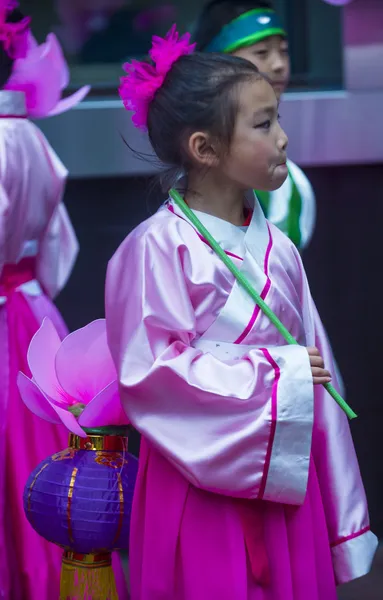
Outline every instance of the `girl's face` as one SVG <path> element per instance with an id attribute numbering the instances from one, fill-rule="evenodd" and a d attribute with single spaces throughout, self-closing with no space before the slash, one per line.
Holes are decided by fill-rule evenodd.
<path id="1" fill-rule="evenodd" d="M 270 80 L 272 84 L 278 100 L 288 85 L 290 74 L 290 61 L 287 40 L 279 36 L 272 36 L 262 41 L 247 47 L 241 48 L 232 54 L 243 58 L 255 64 L 261 73 L 265 74 Z"/>
<path id="2" fill-rule="evenodd" d="M 288 174 L 286 163 L 286 153 L 288 140 L 279 123 L 278 116 L 278 103 L 272 87 L 265 79 L 254 80 L 241 84 L 239 91 L 239 107 L 232 142 L 228 154 L 221 160 L 220 169 L 224 175 L 243 189 L 255 189 L 267 191 L 272 191 L 279 188 L 284 182 Z"/>

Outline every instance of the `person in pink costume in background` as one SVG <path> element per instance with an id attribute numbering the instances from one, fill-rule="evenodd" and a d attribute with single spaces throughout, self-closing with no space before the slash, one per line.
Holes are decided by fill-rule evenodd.
<path id="1" fill-rule="evenodd" d="M 336 585 L 364 575 L 369 569 L 378 542 L 370 529 L 367 503 L 347 418 L 321 384 L 330 380 L 339 391 L 331 350 L 311 296 L 302 261 L 295 245 L 275 226 L 266 220 L 252 189 L 275 190 L 287 179 L 287 139 L 278 122 L 278 103 L 272 87 L 253 64 L 239 57 L 194 53 L 187 34 L 180 39 L 174 27 L 164 39 L 154 37 L 149 62 L 129 62 L 119 92 L 137 127 L 146 129 L 159 160 L 186 175 L 184 182 L 174 178 L 188 206 L 300 344 L 290 346 L 241 286 L 171 196 L 158 212 L 131 232 L 109 263 L 106 285 L 106 321 L 109 346 L 118 371 L 121 397 L 127 416 L 142 435 L 138 476 L 133 505 L 130 546 L 131 600 L 336 600 Z"/>
<path id="2" fill-rule="evenodd" d="M 59 579 L 62 551 L 38 536 L 26 521 L 23 506 L 23 490 L 29 474 L 43 459 L 68 446 L 68 433 L 64 427 L 50 424 L 33 415 L 21 401 L 16 384 L 18 371 L 28 373 L 27 350 L 33 336 L 40 326 L 44 317 L 49 317 L 62 338 L 69 332 L 52 301 L 65 285 L 72 271 L 78 252 L 78 243 L 62 199 L 67 175 L 66 169 L 41 132 L 29 119 L 47 117 L 68 110 L 83 99 L 90 88 L 85 87 L 66 99 L 60 98 L 69 81 L 69 72 L 60 47 L 54 35 L 49 35 L 45 43 L 38 45 L 30 31 L 30 19 L 19 13 L 16 2 L 0 2 L 0 358 L 0 600 L 57 600 L 59 593 Z M 121 598 L 125 597 L 125 585 L 121 568 L 118 564 Z"/>

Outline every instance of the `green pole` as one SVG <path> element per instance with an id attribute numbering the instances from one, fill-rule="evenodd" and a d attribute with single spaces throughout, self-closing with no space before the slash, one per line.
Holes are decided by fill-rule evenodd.
<path id="1" fill-rule="evenodd" d="M 181 196 L 175 189 L 170 189 L 170 196 L 200 233 L 205 239 L 241 285 L 270 320 L 284 338 L 289 345 L 298 345 L 298 343 L 274 313 L 264 301 L 246 278 L 220 246 L 191 209 L 190 209 Z M 347 415 L 349 419 L 353 419 L 357 417 L 355 413 L 342 397 L 330 383 L 325 383 L 324 386 L 327 391 L 333 398 Z"/>

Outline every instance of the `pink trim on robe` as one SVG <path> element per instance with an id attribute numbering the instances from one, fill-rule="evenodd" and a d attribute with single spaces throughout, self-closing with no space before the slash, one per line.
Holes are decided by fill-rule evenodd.
<path id="1" fill-rule="evenodd" d="M 5 264 L 0 275 L 0 296 L 4 296 L 6 297 L 17 290 L 22 285 L 33 280 L 36 276 L 36 259 L 33 257 L 23 258 L 17 265 L 13 264 Z"/>
<path id="2" fill-rule="evenodd" d="M 269 443 L 268 444 L 262 479 L 258 496 L 259 499 L 262 499 L 264 495 L 266 486 L 267 478 L 270 466 L 273 445 L 275 436 L 277 419 L 278 386 L 281 374 L 279 366 L 274 360 L 266 348 L 261 348 L 261 350 L 268 361 L 273 367 L 275 375 L 272 387 L 271 406 L 271 423 Z"/>
<path id="3" fill-rule="evenodd" d="M 16 115 L 18 114 L 13 115 L 9 114 L 5 115 L 0 114 L 0 119 L 19 119 L 23 120 L 27 119 L 27 116 L 25 115 Z"/>
<path id="4" fill-rule="evenodd" d="M 264 271 L 267 277 L 267 282 L 261 293 L 262 300 L 265 300 L 267 296 L 271 286 L 271 282 L 268 276 L 268 272 L 269 260 L 271 250 L 273 243 L 271 233 L 268 225 L 269 237 L 269 243 L 266 251 L 264 263 Z M 245 339 L 248 335 L 252 329 L 260 313 L 260 308 L 256 303 L 253 313 L 249 322 L 244 330 L 234 343 L 237 344 L 241 344 Z"/>
<path id="5" fill-rule="evenodd" d="M 348 536 L 343 537 L 332 543 L 329 545 L 333 548 L 351 540 L 357 538 L 371 530 L 370 526 L 366 526 L 361 530 Z"/>

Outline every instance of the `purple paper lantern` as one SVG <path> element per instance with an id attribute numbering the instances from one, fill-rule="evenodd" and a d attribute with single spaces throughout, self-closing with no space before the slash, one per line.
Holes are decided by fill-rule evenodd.
<path id="1" fill-rule="evenodd" d="M 87 431 L 88 437 L 84 438 L 71 434 L 69 448 L 48 458 L 40 464 L 30 476 L 24 492 L 24 509 L 28 520 L 37 533 L 49 541 L 63 548 L 63 569 L 80 570 L 85 566 L 83 579 L 77 573 L 71 578 L 61 576 L 66 582 L 66 590 L 61 589 L 61 597 L 80 598 L 85 589 L 91 598 L 90 584 L 85 582 L 89 568 L 98 569 L 105 577 L 105 567 L 110 567 L 108 578 L 113 576 L 111 569 L 111 552 L 121 549 L 128 550 L 131 509 L 138 466 L 138 460 L 127 452 L 126 429 L 100 428 L 99 430 Z M 115 585 L 113 579 L 111 596 L 116 598 Z M 106 584 L 105 597 L 109 597 Z M 96 580 L 93 572 L 92 581 Z"/>

